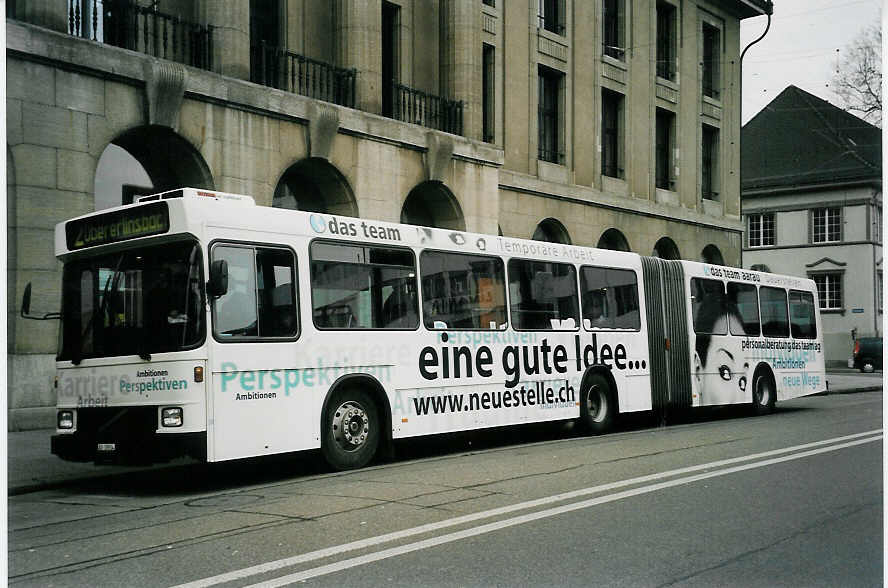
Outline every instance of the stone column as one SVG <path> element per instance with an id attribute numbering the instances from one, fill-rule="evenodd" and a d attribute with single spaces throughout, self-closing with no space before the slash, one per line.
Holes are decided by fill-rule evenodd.
<path id="1" fill-rule="evenodd" d="M 337 41 L 337 66 L 357 69 L 356 92 L 356 109 L 364 111 L 379 114 L 381 110 L 382 83 L 381 24 L 382 4 L 381 0 L 337 0 L 335 32 Z"/>
<path id="2" fill-rule="evenodd" d="M 472 0 L 445 0 L 442 5 L 444 29 L 441 36 L 442 52 L 442 93 L 446 98 L 463 101 L 463 134 L 469 139 L 482 140 L 482 68 L 481 13 L 479 3 Z"/>
<path id="3" fill-rule="evenodd" d="M 249 2 L 232 2 L 225 0 L 203 0 L 199 9 L 200 21 L 213 27 L 213 70 L 226 76 L 247 80 L 250 78 L 250 41 L 249 37 L 250 25 Z"/>

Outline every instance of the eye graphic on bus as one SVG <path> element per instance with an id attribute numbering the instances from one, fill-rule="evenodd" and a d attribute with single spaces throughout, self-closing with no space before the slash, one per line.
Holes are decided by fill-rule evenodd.
<path id="1" fill-rule="evenodd" d="M 458 245 L 464 245 L 466 242 L 465 236 L 463 234 L 454 232 L 449 235 L 452 242 Z"/>

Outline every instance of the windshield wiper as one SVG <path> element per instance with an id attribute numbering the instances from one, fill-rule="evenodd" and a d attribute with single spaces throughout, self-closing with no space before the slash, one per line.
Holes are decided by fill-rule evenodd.
<path id="1" fill-rule="evenodd" d="M 108 303 L 109 293 L 115 289 L 119 276 L 121 273 L 120 268 L 126 253 L 121 253 L 114 270 L 114 272 L 106 281 L 103 289 L 101 302 L 98 309 L 91 316 L 78 341 L 72 356 L 72 364 L 79 365 L 82 360 L 83 346 L 85 342 L 85 337 L 89 334 L 93 327 L 95 320 L 98 315 L 104 316 Z"/>

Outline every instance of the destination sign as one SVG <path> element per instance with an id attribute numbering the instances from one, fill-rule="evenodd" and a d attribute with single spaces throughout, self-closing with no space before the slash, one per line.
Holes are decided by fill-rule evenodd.
<path id="1" fill-rule="evenodd" d="M 145 205 L 112 212 L 88 218 L 71 221 L 66 224 L 66 240 L 69 251 L 163 233 L 169 231 L 169 215 L 167 202 L 153 202 Z"/>

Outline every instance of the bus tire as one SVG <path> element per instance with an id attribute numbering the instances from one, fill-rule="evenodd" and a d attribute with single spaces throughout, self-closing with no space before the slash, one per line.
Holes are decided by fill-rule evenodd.
<path id="1" fill-rule="evenodd" d="M 327 410 L 324 416 L 321 445 L 323 454 L 328 463 L 337 470 L 344 470 L 361 468 L 371 461 L 375 455 L 380 441 L 381 425 L 378 408 L 370 395 L 360 388 L 351 387 L 338 389 L 329 400 Z"/>
<path id="2" fill-rule="evenodd" d="M 753 410 L 756 415 L 763 415 L 770 414 L 774 409 L 776 401 L 776 389 L 772 375 L 768 370 L 761 370 L 755 375 L 753 384 L 752 397 Z"/>
<path id="3" fill-rule="evenodd" d="M 580 422 L 584 430 L 595 435 L 606 433 L 611 429 L 614 423 L 616 412 L 616 403 L 608 379 L 597 372 L 589 376 L 588 382 L 582 393 Z"/>

